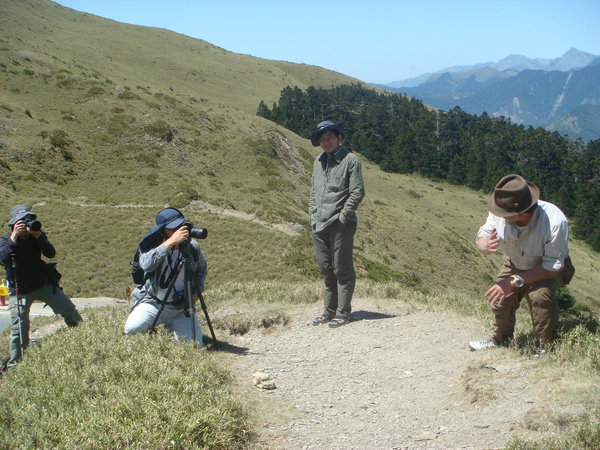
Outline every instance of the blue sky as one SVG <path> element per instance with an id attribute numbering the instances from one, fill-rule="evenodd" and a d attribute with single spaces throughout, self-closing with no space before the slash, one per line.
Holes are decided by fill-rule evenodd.
<path id="1" fill-rule="evenodd" d="M 533 58 L 558 58 L 572 47 L 600 56 L 600 0 L 506 0 L 500 1 L 476 0 L 402 0 L 326 1 L 304 0 L 296 2 L 281 0 L 56 0 L 58 4 L 124 23 L 164 28 L 203 40 L 233 52 L 265 58 L 319 66 L 354 77 L 366 82 L 385 83 L 409 78 L 455 65 L 468 65 L 499 60 L 511 54 L 518 54 Z"/>

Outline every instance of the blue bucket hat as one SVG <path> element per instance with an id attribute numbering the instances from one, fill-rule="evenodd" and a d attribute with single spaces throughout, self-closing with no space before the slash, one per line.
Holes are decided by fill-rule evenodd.
<path id="1" fill-rule="evenodd" d="M 310 139 L 312 144 L 316 147 L 320 145 L 319 144 L 318 140 L 323 132 L 330 130 L 337 132 L 340 135 L 345 125 L 342 121 L 336 124 L 330 121 L 323 121 L 318 124 L 316 130 L 312 131 Z"/>
<path id="2" fill-rule="evenodd" d="M 31 211 L 30 207 L 26 205 L 18 205 L 13 207 L 9 214 L 9 219 L 8 226 L 10 227 L 20 220 L 28 216 L 33 216 L 32 219 L 37 219 L 37 214 Z"/>
<path id="3" fill-rule="evenodd" d="M 154 242 L 163 229 L 167 228 L 170 229 L 175 229 L 181 226 L 185 221 L 183 214 L 177 209 L 170 207 L 162 210 L 158 213 L 155 220 L 156 224 L 142 240 L 139 246 L 143 249 Z"/>

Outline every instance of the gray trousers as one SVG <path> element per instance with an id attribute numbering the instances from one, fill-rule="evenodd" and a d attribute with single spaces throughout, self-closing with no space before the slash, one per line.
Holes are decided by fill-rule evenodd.
<path id="1" fill-rule="evenodd" d="M 323 315 L 342 317 L 351 320 L 351 302 L 355 286 L 356 276 L 352 258 L 354 237 L 357 227 L 357 223 L 351 223 L 345 226 L 338 220 L 331 225 L 320 231 L 313 231 L 312 236 L 315 256 L 321 273 L 324 277 L 323 299 L 324 303 Z"/>
<path id="2" fill-rule="evenodd" d="M 11 361 L 17 360 L 22 356 L 22 352 L 26 349 L 29 343 L 30 319 L 30 311 L 32 303 L 37 300 L 47 304 L 52 309 L 55 314 L 60 314 L 68 326 L 75 326 L 83 320 L 75 306 L 66 294 L 60 289 L 46 282 L 41 288 L 29 293 L 21 295 L 20 309 L 17 306 L 17 296 L 11 295 L 9 299 L 9 306 L 11 313 L 12 330 L 10 340 L 10 353 Z"/>
<path id="3" fill-rule="evenodd" d="M 187 317 L 183 308 L 166 304 L 157 321 L 157 325 L 164 324 L 169 331 L 174 334 L 176 339 L 192 340 L 194 332 L 191 328 L 194 327 L 196 340 L 199 346 L 203 346 L 203 337 L 197 314 Z M 130 314 L 125 324 L 124 331 L 126 335 L 148 332 L 160 310 L 160 303 L 152 301 L 153 302 L 141 302 L 137 304 Z"/>

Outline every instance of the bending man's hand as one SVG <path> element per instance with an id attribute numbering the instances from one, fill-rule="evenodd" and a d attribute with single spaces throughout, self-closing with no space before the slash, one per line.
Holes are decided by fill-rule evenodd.
<path id="1" fill-rule="evenodd" d="M 477 240 L 477 248 L 479 252 L 485 255 L 488 255 L 492 253 L 496 253 L 500 239 L 498 237 L 497 230 L 493 229 L 489 237 L 482 237 Z"/>
<path id="2" fill-rule="evenodd" d="M 499 281 L 494 284 L 485 294 L 489 303 L 492 305 L 501 305 L 506 297 L 512 293 L 514 288 L 511 281 L 511 277 Z"/>

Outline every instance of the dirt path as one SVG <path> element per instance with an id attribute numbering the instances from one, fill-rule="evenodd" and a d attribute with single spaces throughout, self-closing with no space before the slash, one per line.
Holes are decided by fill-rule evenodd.
<path id="1" fill-rule="evenodd" d="M 257 449 L 498 449 L 507 444 L 514 435 L 529 439 L 540 440 L 556 431 L 547 418 L 560 416 L 564 422 L 575 421 L 582 415 L 582 406 L 573 404 L 562 405 L 553 398 L 552 382 L 544 374 L 544 358 L 520 357 L 505 348 L 470 353 L 467 342 L 486 336 L 486 331 L 476 321 L 446 313 L 436 313 L 403 304 L 383 303 L 354 299 L 354 321 L 339 329 L 311 325 L 312 318 L 319 313 L 317 305 L 289 308 L 287 324 L 253 329 L 247 334 L 221 337 L 222 355 L 239 382 L 250 408 L 255 408 L 259 423 Z M 126 303 L 123 299 L 73 299 L 79 308 Z M 264 376 L 274 389 L 264 389 L 255 385 L 257 372 Z M 39 330 L 41 337 L 64 325 L 58 323 Z M 208 336 L 209 330 L 204 325 L 203 333 Z M 217 336 L 223 336 L 224 330 L 217 330 Z"/>
<path id="2" fill-rule="evenodd" d="M 519 357 L 504 348 L 471 353 L 466 343 L 486 335 L 480 325 L 467 319 L 447 314 L 419 311 L 408 306 L 384 307 L 360 300 L 355 303 L 355 321 L 339 329 L 311 326 L 310 321 L 318 312 L 314 306 L 293 311 L 289 324 L 272 329 L 256 329 L 243 336 L 229 336 L 228 343 L 246 350 L 245 354 L 229 354 L 231 366 L 246 387 L 272 418 L 261 432 L 262 447 L 288 449 L 440 449 L 457 448 L 478 449 L 499 448 L 506 444 L 514 432 L 524 437 L 539 439 L 542 418 L 535 412 L 547 409 L 547 386 L 533 379 L 541 363 L 534 357 Z M 253 374 L 263 371 L 276 386 L 270 391 L 253 386 Z"/>
<path id="3" fill-rule="evenodd" d="M 202 201 L 192 201 L 188 207 L 189 209 L 201 212 L 215 214 L 232 217 L 252 222 L 260 225 L 264 227 L 285 233 L 291 236 L 297 236 L 304 229 L 303 225 L 290 222 L 278 223 L 269 222 L 259 219 L 255 214 L 251 214 L 235 209 L 219 207 Z M 161 208 L 166 205 L 137 205 L 133 204 L 113 205 L 98 204 L 72 201 L 67 201 L 68 204 L 84 207 L 101 207 L 124 208 Z M 45 204 L 44 201 L 33 206 L 40 206 Z"/>

